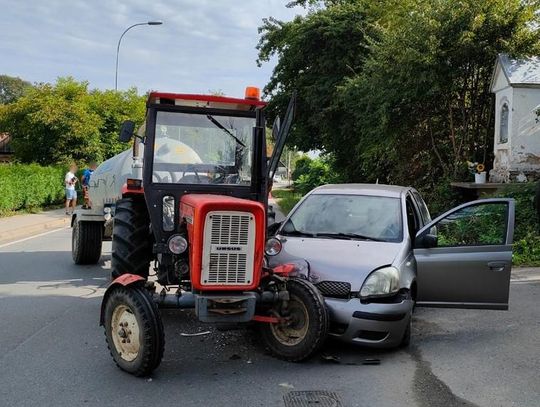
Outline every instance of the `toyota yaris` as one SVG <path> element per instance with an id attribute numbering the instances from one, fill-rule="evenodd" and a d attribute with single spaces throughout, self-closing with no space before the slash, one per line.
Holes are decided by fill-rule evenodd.
<path id="1" fill-rule="evenodd" d="M 324 185 L 315 189 L 301 200 L 283 222 L 270 226 L 266 249 L 269 265 L 301 260 L 308 263 L 304 276 L 313 282 L 324 296 L 331 315 L 331 334 L 345 341 L 373 347 L 395 347 L 408 344 L 410 340 L 412 313 L 415 306 L 462 308 L 508 309 L 514 218 L 514 203 L 512 199 L 483 199 L 461 205 L 432 220 L 425 202 L 416 190 L 408 187 L 362 184 Z"/>

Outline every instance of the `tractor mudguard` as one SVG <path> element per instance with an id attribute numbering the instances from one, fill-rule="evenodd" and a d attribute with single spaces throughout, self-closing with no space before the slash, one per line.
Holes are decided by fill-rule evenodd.
<path id="1" fill-rule="evenodd" d="M 126 273 L 120 276 L 113 280 L 105 292 L 102 301 L 101 305 L 100 318 L 100 326 L 104 326 L 104 317 L 105 305 L 107 301 L 108 297 L 113 289 L 118 286 L 127 286 L 132 285 L 138 283 L 142 281 L 146 281 L 146 279 L 138 275 Z"/>

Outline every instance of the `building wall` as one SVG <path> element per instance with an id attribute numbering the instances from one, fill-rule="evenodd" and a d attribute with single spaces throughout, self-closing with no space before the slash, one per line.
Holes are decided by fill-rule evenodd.
<path id="1" fill-rule="evenodd" d="M 493 169 L 490 173 L 490 182 L 509 182 L 510 177 L 512 157 L 511 159 L 512 131 L 514 121 L 513 99 L 514 95 L 513 88 L 508 85 L 504 87 L 501 86 L 496 93 L 495 108 L 495 120 L 494 143 L 494 158 Z M 507 143 L 500 143 L 500 136 L 501 112 L 504 104 L 507 104 L 509 109 L 508 124 L 509 131 Z M 498 78 L 504 77 L 502 74 Z"/>
<path id="2" fill-rule="evenodd" d="M 540 89 L 536 88 L 516 88 L 513 88 L 513 102 L 514 118 L 511 128 L 512 139 L 511 146 L 511 170 L 525 173 L 536 172 L 540 172 L 540 125 L 535 111 L 540 105 Z"/>

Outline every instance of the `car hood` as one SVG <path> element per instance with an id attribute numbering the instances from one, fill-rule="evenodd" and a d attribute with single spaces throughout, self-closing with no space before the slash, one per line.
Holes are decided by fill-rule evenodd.
<path id="1" fill-rule="evenodd" d="M 309 263 L 310 279 L 313 283 L 324 281 L 342 281 L 351 283 L 351 291 L 359 291 L 366 277 L 376 268 L 392 264 L 404 246 L 400 243 L 392 243 L 354 240 L 284 237 L 280 237 L 283 243 L 283 247 L 280 254 L 271 258 L 270 264 L 273 265 L 303 259 Z"/>

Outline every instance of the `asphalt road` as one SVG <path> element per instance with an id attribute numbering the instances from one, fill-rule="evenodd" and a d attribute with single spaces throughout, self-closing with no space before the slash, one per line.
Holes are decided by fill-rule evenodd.
<path id="1" fill-rule="evenodd" d="M 414 322 L 413 345 L 409 350 L 375 351 L 330 342 L 322 352 L 307 363 L 295 364 L 278 361 L 267 355 L 251 329 L 221 332 L 195 321 L 188 311 L 168 311 L 163 314 L 166 331 L 166 348 L 163 363 L 150 379 L 135 378 L 118 370 L 113 363 L 106 346 L 102 328 L 98 326 L 100 298 L 108 281 L 110 260 L 110 243 L 105 244 L 105 252 L 98 266 L 74 266 L 70 252 L 70 229 L 59 231 L 7 246 L 0 246 L 0 406 L 173 406 L 284 406 L 284 399 L 293 391 L 326 391 L 335 393 L 344 406 L 490 406 L 540 406 L 540 349 L 540 319 L 539 314 L 540 282 L 514 283 L 511 288 L 511 311 L 487 311 L 418 309 Z M 195 337 L 183 337 L 179 333 L 191 333 L 210 330 L 211 334 Z M 378 358 L 382 362 L 376 366 L 362 365 L 365 358 Z"/>

